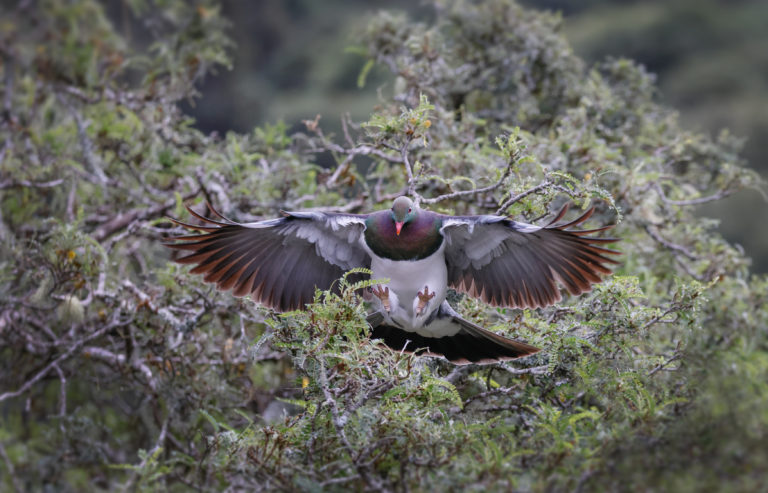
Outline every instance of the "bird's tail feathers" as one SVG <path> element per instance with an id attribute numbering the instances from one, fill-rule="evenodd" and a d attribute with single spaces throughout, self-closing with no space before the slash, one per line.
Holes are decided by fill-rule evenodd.
<path id="1" fill-rule="evenodd" d="M 382 339 L 387 346 L 394 350 L 430 356 L 443 357 L 456 365 L 477 364 L 488 364 L 520 358 L 539 352 L 540 348 L 496 334 L 480 327 L 456 315 L 448 315 L 451 319 L 451 323 L 459 326 L 456 334 L 439 337 L 427 337 L 386 323 L 385 318 L 381 313 L 375 312 L 368 317 L 368 321 L 372 328 L 371 339 Z"/>

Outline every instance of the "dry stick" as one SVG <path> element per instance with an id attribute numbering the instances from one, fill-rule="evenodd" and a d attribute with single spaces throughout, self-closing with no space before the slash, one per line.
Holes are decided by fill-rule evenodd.
<path id="1" fill-rule="evenodd" d="M 462 379 L 467 376 L 471 368 L 471 365 L 464 365 L 460 366 L 456 366 L 451 373 L 442 379 L 454 385 Z"/>
<path id="2" fill-rule="evenodd" d="M 96 240 L 100 242 L 116 232 L 127 227 L 133 222 L 147 219 L 151 217 L 158 216 L 162 214 L 176 204 L 176 199 L 172 198 L 165 202 L 146 209 L 135 209 L 112 218 L 95 230 L 92 236 Z M 199 190 L 181 197 L 184 202 L 197 195 Z"/>
<path id="3" fill-rule="evenodd" d="M 324 362 L 319 362 L 321 367 L 319 374 L 320 385 L 326 399 L 324 403 L 329 405 L 332 417 L 332 421 L 337 434 L 358 473 L 368 485 L 372 486 L 375 491 L 385 491 L 381 482 L 372 477 L 368 468 L 357 462 L 353 448 L 346 435 L 344 428 L 347 418 L 341 416 L 336 402 L 331 393 Z"/>
<path id="4" fill-rule="evenodd" d="M 15 70 L 14 58 L 8 53 L 4 51 L 2 59 L 4 67 L 5 79 L 5 91 L 3 105 L 3 127 L 14 121 L 12 114 L 12 99 L 14 88 L 14 68 Z M 2 165 L 5 159 L 5 155 L 8 149 L 12 148 L 13 142 L 11 137 L 12 132 L 8 131 L 6 135 L 5 142 L 0 153 L 0 165 Z"/>
<path id="5" fill-rule="evenodd" d="M 354 154 L 349 154 L 337 168 L 331 176 L 326 182 L 326 186 L 330 187 L 335 185 L 340 176 L 348 170 L 352 161 L 354 157 Z"/>
<path id="6" fill-rule="evenodd" d="M 682 358 L 682 354 L 676 352 L 675 354 L 654 368 L 648 372 L 648 376 L 651 376 L 663 369 L 667 366 L 673 362 L 678 360 Z"/>
<path id="7" fill-rule="evenodd" d="M 352 475 L 354 476 L 349 476 L 334 478 L 324 481 L 320 483 L 321 486 L 332 485 L 340 484 L 356 480 L 361 477 L 358 475 Z"/>
<path id="8" fill-rule="evenodd" d="M 330 151 L 337 152 L 341 154 L 356 156 L 359 155 L 373 155 L 381 158 L 393 163 L 398 163 L 402 162 L 401 157 L 392 155 L 374 147 L 367 145 L 361 145 L 347 149 L 337 144 L 328 142 L 322 146 L 317 148 L 318 151 Z"/>
<path id="9" fill-rule="evenodd" d="M 404 143 L 400 149 L 402 163 L 403 163 L 407 174 L 408 182 L 408 195 L 416 197 L 418 203 L 421 199 L 420 195 L 416 193 L 415 188 L 415 183 L 414 178 L 413 171 L 412 167 L 408 158 L 408 148 L 412 140 L 412 135 L 408 135 Z"/>
<path id="10" fill-rule="evenodd" d="M 537 375 L 546 374 L 548 370 L 548 365 L 543 365 L 535 367 L 523 368 L 519 369 L 504 365 L 499 365 L 498 369 L 499 368 L 509 373 L 517 375 L 526 374 L 532 374 Z"/>
<path id="11" fill-rule="evenodd" d="M 75 342 L 68 350 L 46 366 L 33 377 L 25 382 L 18 390 L 6 392 L 0 395 L 0 403 L 8 399 L 20 396 L 26 392 L 35 384 L 43 378 L 60 363 L 70 358 L 86 343 L 99 337 L 120 326 L 130 323 L 130 321 L 122 322 L 113 321 L 113 322 L 86 337 Z"/>
<path id="12" fill-rule="evenodd" d="M 660 234 L 656 229 L 656 228 L 646 224 L 645 229 L 652 238 L 664 246 L 670 249 L 677 251 L 681 253 L 691 260 L 697 260 L 701 259 L 701 257 L 691 252 L 690 250 L 683 246 L 669 241 L 663 238 Z"/>
<path id="13" fill-rule="evenodd" d="M 504 183 L 511 173 L 513 162 L 510 160 L 504 172 L 498 181 L 491 185 L 481 188 L 476 188 L 471 190 L 459 191 L 444 194 L 437 197 L 426 199 L 422 199 L 421 202 L 427 204 L 431 204 L 446 200 L 454 199 L 459 197 L 484 193 L 493 191 L 500 187 Z"/>
<path id="14" fill-rule="evenodd" d="M 163 448 L 167 433 L 169 421 L 169 416 L 167 416 L 163 423 L 160 434 L 155 443 L 155 445 L 146 455 L 144 459 L 134 470 L 133 474 L 128 482 L 123 486 L 122 491 L 127 491 L 132 490 L 140 470 L 144 468 L 149 460 L 160 450 Z"/>
<path id="15" fill-rule="evenodd" d="M 120 366 L 126 363 L 126 356 L 122 354 L 116 354 L 106 349 L 93 346 L 88 346 L 83 349 L 84 353 L 93 358 L 101 360 L 112 365 Z M 147 366 L 139 361 L 131 361 L 131 367 L 142 373 L 147 381 L 148 386 L 155 392 L 157 389 L 157 384 L 152 372 Z"/>
<path id="16" fill-rule="evenodd" d="M 59 377 L 61 385 L 60 386 L 60 416 L 62 417 L 66 416 L 67 402 L 66 382 L 67 383 L 66 377 L 61 369 L 58 365 L 54 365 L 54 369 L 57 373 Z"/>
<path id="17" fill-rule="evenodd" d="M 496 214 L 499 215 L 503 214 L 508 207 L 529 195 L 537 192 L 552 185 L 552 181 L 547 179 L 538 185 L 516 195 L 511 197 L 506 201 L 497 209 Z"/>
<path id="18" fill-rule="evenodd" d="M 56 93 L 57 98 L 69 111 L 75 122 L 84 160 L 96 177 L 98 182 L 104 187 L 109 181 L 97 159 L 93 152 L 93 144 L 87 134 L 87 125 L 78 111 L 65 97 L 58 93 Z"/>
<path id="19" fill-rule="evenodd" d="M 727 197 L 733 194 L 737 190 L 729 190 L 731 189 L 722 190 L 712 195 L 698 198 L 683 200 L 674 200 L 668 198 L 661 187 L 659 183 L 654 183 L 653 185 L 663 202 L 671 205 L 682 206 L 696 205 L 719 200 Z"/>
<path id="20" fill-rule="evenodd" d="M 15 473 L 15 469 L 12 462 L 9 457 L 2 442 L 0 442 L 0 455 L 4 462 L 13 487 L 16 492 L 20 493 L 24 491 L 24 489 L 19 479 Z"/>
<path id="21" fill-rule="evenodd" d="M 350 405 L 344 414 L 343 421 L 347 420 L 346 416 L 353 414 L 369 400 L 374 397 L 376 397 L 388 391 L 396 385 L 396 381 L 388 381 L 381 384 L 377 387 L 367 392 L 356 402 Z"/>
<path id="22" fill-rule="evenodd" d="M 665 321 L 664 318 L 668 315 L 682 310 L 682 306 L 674 306 L 667 309 L 660 314 L 655 316 L 643 325 L 638 331 L 638 332 L 642 333 L 651 326 L 659 322 L 670 323 L 674 323 L 678 319 L 677 315 L 674 320 L 669 321 Z"/>
<path id="23" fill-rule="evenodd" d="M 34 182 L 26 180 L 16 180 L 11 179 L 0 182 L 0 190 L 4 189 L 13 188 L 18 188 L 22 187 L 27 188 L 49 188 L 57 186 L 64 182 L 64 179 L 57 179 L 49 181 L 43 182 Z"/>
<path id="24" fill-rule="evenodd" d="M 463 402 L 463 407 L 466 408 L 466 406 L 476 400 L 498 395 L 508 395 L 513 392 L 521 389 L 517 386 L 512 387 L 502 387 L 479 393 L 468 398 Z"/>
<path id="25" fill-rule="evenodd" d="M 341 117 L 341 121 L 343 133 L 346 141 L 350 147 L 354 147 L 354 142 L 350 135 L 348 125 L 351 124 L 351 117 L 349 113 L 347 113 Z"/>

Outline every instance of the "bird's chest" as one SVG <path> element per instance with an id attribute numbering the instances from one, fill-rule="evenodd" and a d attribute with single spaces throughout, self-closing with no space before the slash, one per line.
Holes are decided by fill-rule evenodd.
<path id="1" fill-rule="evenodd" d="M 401 260 L 392 260 L 372 254 L 371 267 L 373 279 L 389 279 L 387 285 L 397 296 L 402 304 L 409 305 L 417 295 L 419 291 L 423 291 L 426 285 L 432 291 L 436 292 L 438 298 L 444 298 L 447 284 L 447 268 L 443 251 L 443 246 L 436 252 L 426 259 L 405 261 Z"/>

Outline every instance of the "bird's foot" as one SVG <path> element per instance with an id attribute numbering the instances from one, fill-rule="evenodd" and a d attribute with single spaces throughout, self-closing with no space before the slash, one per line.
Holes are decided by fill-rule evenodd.
<path id="1" fill-rule="evenodd" d="M 382 288 L 380 285 L 377 285 L 373 287 L 372 286 L 371 291 L 374 295 L 380 299 L 386 312 L 390 312 L 391 309 L 389 297 L 389 288 L 387 287 Z"/>
<path id="2" fill-rule="evenodd" d="M 417 294 L 419 301 L 417 306 L 416 315 L 421 316 L 425 308 L 430 300 L 435 297 L 436 293 L 434 291 L 430 293 L 428 288 L 425 284 L 425 288 L 422 294 L 420 290 Z"/>

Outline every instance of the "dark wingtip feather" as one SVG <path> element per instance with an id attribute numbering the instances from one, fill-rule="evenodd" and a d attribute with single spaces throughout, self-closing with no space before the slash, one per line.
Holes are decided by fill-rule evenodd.
<path id="1" fill-rule="evenodd" d="M 205 204 L 206 204 L 207 209 L 214 215 L 224 221 L 228 224 L 236 224 L 235 222 L 228 218 L 224 216 L 210 204 L 210 202 L 206 200 Z"/>
<path id="2" fill-rule="evenodd" d="M 210 226 L 194 225 L 187 223 L 181 221 L 170 217 L 166 217 L 166 219 L 179 226 L 181 226 L 187 229 L 211 232 L 218 230 L 220 228 L 217 226 Z"/>
<path id="3" fill-rule="evenodd" d="M 560 210 L 558 213 L 545 227 L 548 227 L 562 219 L 570 208 L 570 203 L 566 203 Z"/>
<path id="4" fill-rule="evenodd" d="M 197 212 L 192 209 L 190 204 L 185 204 L 185 207 L 190 214 L 205 223 L 217 225 L 217 226 L 222 227 L 236 223 L 225 218 L 219 213 L 206 201 L 206 205 L 211 212 L 218 217 L 222 218 L 226 222 L 221 222 L 204 216 Z"/>
<path id="5" fill-rule="evenodd" d="M 518 231 L 512 222 L 512 229 L 524 235 L 531 234 L 531 241 L 522 245 L 512 241 L 485 265 L 479 268 L 470 267 L 460 274 L 452 273 L 451 285 L 492 305 L 525 308 L 543 308 L 556 302 L 562 297 L 561 288 L 575 295 L 591 290 L 592 285 L 602 281 L 601 275 L 611 274 L 610 266 L 620 263 L 610 256 L 621 255 L 620 251 L 603 247 L 621 240 L 619 238 L 595 236 L 615 226 L 610 225 L 589 229 L 572 229 L 592 217 L 596 209 L 591 207 L 573 220 L 560 223 L 571 205 L 566 203 L 549 223 L 541 228 L 522 228 Z"/>

